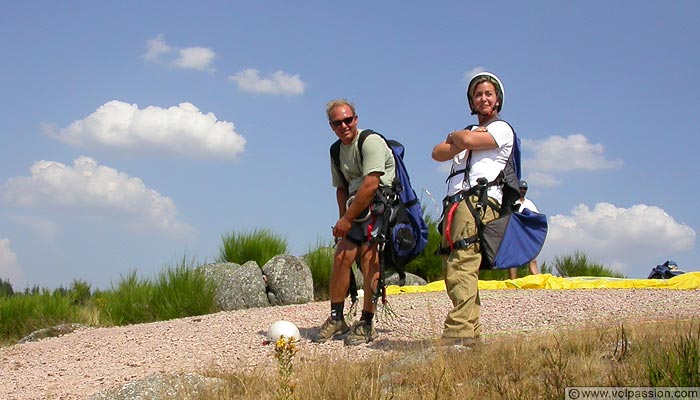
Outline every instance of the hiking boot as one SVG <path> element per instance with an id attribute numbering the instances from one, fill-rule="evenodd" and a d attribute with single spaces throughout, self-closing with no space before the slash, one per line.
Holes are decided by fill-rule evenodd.
<path id="1" fill-rule="evenodd" d="M 350 334 L 345 338 L 344 343 L 347 346 L 353 346 L 361 344 L 368 343 L 374 340 L 378 335 L 376 331 L 372 325 L 368 325 L 366 321 L 362 320 L 355 322 L 350 330 Z"/>
<path id="2" fill-rule="evenodd" d="M 332 339 L 337 336 L 341 336 L 348 332 L 350 329 L 344 320 L 333 320 L 330 316 L 322 325 L 318 334 L 313 338 L 313 342 L 320 343 L 324 343 Z"/>

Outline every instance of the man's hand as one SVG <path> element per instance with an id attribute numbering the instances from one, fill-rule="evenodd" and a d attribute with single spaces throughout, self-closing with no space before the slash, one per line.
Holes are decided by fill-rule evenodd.
<path id="1" fill-rule="evenodd" d="M 340 218 L 336 223 L 333 229 L 333 235 L 336 239 L 345 238 L 351 228 L 352 223 L 344 218 Z"/>

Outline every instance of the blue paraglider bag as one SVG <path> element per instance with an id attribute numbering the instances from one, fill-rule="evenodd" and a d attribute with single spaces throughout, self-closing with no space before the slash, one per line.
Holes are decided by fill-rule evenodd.
<path id="1" fill-rule="evenodd" d="M 525 209 L 521 212 L 512 212 L 484 224 L 480 232 L 482 260 L 481 269 L 502 269 L 519 267 L 529 262 L 537 257 L 543 247 L 548 228 L 546 215 Z"/>
<path id="2" fill-rule="evenodd" d="M 669 279 L 679 275 L 685 274 L 687 272 L 680 269 L 675 261 L 667 260 L 666 262 L 653 268 L 649 275 L 646 279 Z"/>

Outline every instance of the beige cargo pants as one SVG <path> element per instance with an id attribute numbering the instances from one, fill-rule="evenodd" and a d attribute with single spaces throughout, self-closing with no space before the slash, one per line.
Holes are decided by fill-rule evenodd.
<path id="1" fill-rule="evenodd" d="M 465 248 L 452 250 L 449 255 L 443 255 L 443 268 L 447 293 L 454 306 L 448 313 L 444 323 L 443 337 L 477 338 L 481 334 L 480 313 L 480 302 L 478 286 L 478 276 L 481 257 L 479 244 L 476 243 Z M 476 196 L 470 196 L 468 200 L 459 202 L 451 221 L 451 237 L 454 242 L 477 234 L 475 220 L 465 201 L 475 204 L 477 200 Z M 483 219 L 484 223 L 497 218 L 497 214 L 490 207 L 486 207 L 486 214 Z M 444 232 L 442 232 L 442 248 L 449 247 L 449 243 Z M 442 223 L 443 230 L 447 228 L 447 220 Z"/>

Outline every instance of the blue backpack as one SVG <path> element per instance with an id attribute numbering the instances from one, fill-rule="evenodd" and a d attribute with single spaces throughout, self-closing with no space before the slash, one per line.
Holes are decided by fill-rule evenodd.
<path id="1" fill-rule="evenodd" d="M 394 192 L 398 194 L 397 199 L 390 205 L 389 221 L 384 227 L 384 244 L 383 249 L 380 253 L 380 268 L 389 268 L 394 270 L 398 273 L 402 286 L 405 282 L 405 266 L 423 252 L 428 242 L 428 227 L 423 217 L 420 202 L 412 186 L 408 172 L 403 161 L 405 149 L 401 143 L 395 140 L 387 139 L 377 132 L 366 129 L 361 132 L 358 141 L 358 148 L 362 158 L 362 147 L 365 140 L 370 134 L 375 134 L 381 137 L 392 151 L 394 158 L 396 171 L 394 181 L 392 185 Z M 339 139 L 330 148 L 331 158 L 337 170 L 341 172 L 339 159 L 340 143 Z"/>
<path id="2" fill-rule="evenodd" d="M 646 279 L 669 279 L 679 275 L 685 274 L 686 272 L 679 269 L 677 264 L 675 261 L 667 260 L 666 262 L 653 268 L 649 275 Z"/>
<path id="3" fill-rule="evenodd" d="M 542 249 L 547 234 L 548 226 L 545 214 L 532 212 L 527 209 L 519 213 L 519 206 L 515 204 L 519 197 L 519 182 L 521 178 L 521 163 L 520 140 L 511 125 L 514 136 L 513 148 L 504 168 L 492 182 L 487 182 L 485 178 L 480 178 L 476 185 L 460 196 L 461 200 L 473 194 L 479 198 L 475 208 L 468 200 L 466 204 L 474 216 L 477 226 L 477 235 L 455 241 L 451 247 L 441 248 L 439 253 L 448 254 L 454 249 L 464 248 L 478 242 L 482 256 L 480 269 L 504 269 L 522 266 L 535 259 Z M 489 199 L 487 193 L 488 187 L 497 185 L 501 187 L 503 195 L 500 205 Z M 500 215 L 499 217 L 483 224 L 483 212 L 489 206 Z M 466 169 L 450 173 L 448 180 L 453 176 L 463 173 L 468 181 L 471 158 L 471 151 L 468 156 Z M 464 129 L 471 129 L 471 125 Z"/>

